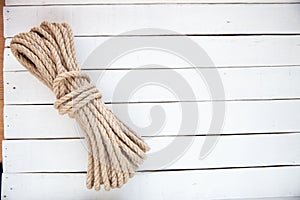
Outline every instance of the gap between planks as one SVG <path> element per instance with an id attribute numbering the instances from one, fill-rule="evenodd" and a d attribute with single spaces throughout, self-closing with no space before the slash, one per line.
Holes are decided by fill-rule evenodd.
<path id="1" fill-rule="evenodd" d="M 149 170 L 138 170 L 136 173 L 140 174 L 147 173 L 173 172 L 180 172 L 199 171 L 205 171 L 224 170 L 228 170 L 247 169 L 253 169 L 278 168 L 279 168 L 300 167 L 300 165 L 297 164 L 293 165 L 272 165 L 252 166 L 232 167 L 219 167 L 213 168 L 215 167 L 203 168 L 197 168 L 177 169 L 169 169 Z M 54 172 L 49 172 L 38 171 L 34 172 L 6 172 L 2 174 L 12 174 L 16 175 L 21 174 L 65 174 L 86 174 L 86 171 L 66 172 L 58 172 L 60 171 Z"/>

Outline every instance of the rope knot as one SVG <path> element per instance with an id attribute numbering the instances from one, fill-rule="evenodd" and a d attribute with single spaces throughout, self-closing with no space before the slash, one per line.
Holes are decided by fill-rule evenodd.
<path id="1" fill-rule="evenodd" d="M 58 75 L 53 82 L 53 90 L 56 95 L 57 99 L 55 103 L 54 102 L 54 107 L 58 110 L 60 114 L 64 114 L 68 113 L 68 115 L 72 118 L 74 117 L 74 113 L 81 108 L 91 101 L 102 97 L 102 95 L 96 87 L 92 84 L 90 84 L 90 80 L 89 76 L 85 73 L 80 71 L 68 71 L 70 72 L 65 72 Z M 66 95 L 64 91 L 70 91 Z"/>

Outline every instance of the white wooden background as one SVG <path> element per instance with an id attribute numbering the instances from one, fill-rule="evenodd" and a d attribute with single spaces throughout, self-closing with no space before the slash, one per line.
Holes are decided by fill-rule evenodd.
<path id="1" fill-rule="evenodd" d="M 6 40 L 6 46 L 4 54 L 4 126 L 6 139 L 3 143 L 2 199 L 162 199 L 282 199 L 300 199 L 300 0 L 110 0 L 6 0 L 4 11 L 4 33 Z M 195 93 L 200 112 L 199 117 L 200 125 L 194 142 L 184 155 L 171 165 L 160 169 L 153 169 L 151 163 L 145 163 L 135 177 L 121 189 L 105 192 L 88 191 L 85 187 L 86 155 L 83 138 L 74 128 L 74 122 L 66 116 L 59 116 L 52 106 L 55 97 L 50 91 L 27 72 L 12 56 L 9 46 L 10 38 L 18 33 L 27 31 L 33 26 L 38 26 L 42 20 L 68 22 L 73 27 L 79 63 L 82 63 L 95 48 L 112 36 L 138 28 L 159 28 L 168 29 L 187 35 L 206 51 L 218 68 L 225 90 L 226 99 L 217 99 L 226 102 L 226 119 L 222 134 L 213 152 L 204 160 L 198 160 L 199 151 L 206 137 L 211 115 L 209 94 L 205 89 L 205 85 L 188 66 L 165 55 L 157 55 L 150 52 L 146 54 L 137 54 L 115 65 L 115 69 L 106 72 L 101 89 L 105 102 L 120 102 L 114 107 L 122 109 L 127 104 L 125 99 L 112 99 L 112 93 L 121 77 L 129 71 L 128 67 L 135 67 L 156 60 L 175 69 L 181 76 L 186 78 Z M 138 124 L 147 124 L 149 110 L 156 105 L 160 105 L 166 112 L 167 123 L 159 137 L 153 133 L 141 133 L 155 152 L 177 137 L 175 124 L 180 122 L 180 118 L 175 111 L 179 104 L 174 97 L 162 92 L 148 89 L 131 99 L 130 107 L 131 119 L 127 119 L 121 112 L 117 114 L 125 121 L 130 120 Z M 83 66 L 94 80 L 104 70 L 101 66 Z M 146 69 L 139 72 L 142 77 L 150 73 L 160 73 L 171 69 Z M 183 141 L 190 139 L 192 130 L 188 130 L 178 139 Z M 164 39 L 178 36 L 162 35 L 146 35 L 142 37 L 157 37 Z M 129 41 L 141 36 L 136 35 L 124 37 Z M 181 100 L 186 104 L 190 104 L 188 96 Z"/>

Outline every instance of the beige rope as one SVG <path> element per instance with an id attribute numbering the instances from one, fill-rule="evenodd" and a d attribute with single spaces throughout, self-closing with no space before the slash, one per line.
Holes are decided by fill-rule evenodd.
<path id="1" fill-rule="evenodd" d="M 12 52 L 22 65 L 53 91 L 57 99 L 53 106 L 58 110 L 60 114 L 68 114 L 71 118 L 75 118 L 84 132 L 87 143 L 88 151 L 88 162 L 86 182 L 87 188 L 92 189 L 99 190 L 101 185 L 104 185 L 105 190 L 112 188 L 120 187 L 127 182 L 129 178 L 133 176 L 139 164 L 141 164 L 145 158 L 145 152 L 150 149 L 145 142 L 133 131 L 121 122 L 105 105 L 101 100 L 102 95 L 94 85 L 90 83 L 88 75 L 81 71 L 77 63 L 72 31 L 69 25 L 65 23 L 55 23 L 43 22 L 40 26 L 32 29 L 27 33 L 22 33 L 15 36 L 12 40 L 10 45 Z"/>

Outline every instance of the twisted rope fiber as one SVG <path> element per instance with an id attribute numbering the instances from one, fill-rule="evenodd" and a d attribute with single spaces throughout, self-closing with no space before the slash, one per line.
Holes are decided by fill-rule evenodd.
<path id="1" fill-rule="evenodd" d="M 88 189 L 100 190 L 102 184 L 105 190 L 109 190 L 112 188 L 119 188 L 127 182 L 134 174 L 138 167 L 146 157 L 145 153 L 149 150 L 148 145 L 133 131 L 119 120 L 105 105 L 101 100 L 102 95 L 94 85 L 90 83 L 90 79 L 87 74 L 81 71 L 77 63 L 72 31 L 69 25 L 65 23 L 54 23 L 44 22 L 38 27 L 33 28 L 27 33 L 20 33 L 13 38 L 10 45 L 13 54 L 24 67 L 55 93 L 57 99 L 53 106 L 58 110 L 60 114 L 68 114 L 70 118 L 75 118 L 84 132 L 87 143 L 88 153 L 88 163 L 86 181 L 86 185 Z"/>

